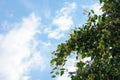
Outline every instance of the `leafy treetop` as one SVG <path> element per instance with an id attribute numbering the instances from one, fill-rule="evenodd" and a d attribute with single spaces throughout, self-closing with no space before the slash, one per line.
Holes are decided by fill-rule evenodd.
<path id="1" fill-rule="evenodd" d="M 101 15 L 96 15 L 92 9 L 90 13 L 89 11 L 87 23 L 76 29 L 71 32 L 70 37 L 66 42 L 59 44 L 56 50 L 52 52 L 53 57 L 51 61 L 51 65 L 53 66 L 53 71 L 50 73 L 54 75 L 51 77 L 55 77 L 57 75 L 63 75 L 65 70 L 64 67 L 64 66 L 66 63 L 67 59 L 71 54 L 75 54 L 77 55 L 75 59 L 75 60 L 79 61 L 76 64 L 77 69 L 74 73 L 76 74 L 72 75 L 71 76 L 71 80 L 120 80 L 120 0 L 100 0 L 100 3 L 103 3 L 103 5 L 101 8 L 103 12 L 103 14 Z M 87 62 L 82 62 L 84 61 L 80 60 L 89 57 L 92 59 Z"/>

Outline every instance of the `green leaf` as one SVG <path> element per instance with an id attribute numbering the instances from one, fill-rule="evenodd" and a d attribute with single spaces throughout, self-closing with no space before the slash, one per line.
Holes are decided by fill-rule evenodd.
<path id="1" fill-rule="evenodd" d="M 65 68 L 61 68 L 60 70 L 65 70 Z"/>
<path id="2" fill-rule="evenodd" d="M 94 15 L 94 11 L 92 10 L 91 11 Z"/>
<path id="3" fill-rule="evenodd" d="M 97 15 L 94 15 L 94 19 L 97 19 Z"/>
<path id="4" fill-rule="evenodd" d="M 86 64 L 85 63 L 81 61 L 77 63 L 77 67 L 82 67 Z"/>
<path id="5" fill-rule="evenodd" d="M 51 74 L 55 72 L 53 71 L 50 72 Z"/>
<path id="6" fill-rule="evenodd" d="M 49 62 L 53 65 L 54 65 L 56 61 L 56 59 L 53 59 Z"/>
<path id="7" fill-rule="evenodd" d="M 100 3 L 107 1 L 105 0 L 100 0 Z"/>
<path id="8" fill-rule="evenodd" d="M 60 69 L 62 68 L 67 64 L 65 60 L 69 61 L 68 59 L 74 58 L 76 61 L 80 61 L 75 64 L 77 68 L 76 72 L 75 70 L 75 75 L 70 75 L 72 76 L 71 79 L 74 80 L 115 80 L 120 80 L 120 44 L 119 46 L 120 42 L 120 17 L 119 13 L 120 5 L 119 6 L 120 2 L 119 0 L 100 0 L 100 3 L 104 3 L 101 9 L 104 11 L 103 14 L 99 15 L 95 14 L 94 11 L 91 10 L 88 14 L 88 19 L 86 23 L 71 32 L 69 37 L 68 40 L 59 45 L 52 55 L 53 55 L 53 59 L 51 62 L 55 68 L 52 73 L 54 73 L 54 75 L 53 77 L 64 74 L 66 70 L 64 69 Z M 82 62 L 81 58 L 85 59 L 90 56 L 91 60 L 85 63 L 86 62 Z M 111 49 L 109 48 L 112 47 Z M 70 56 L 72 55 L 73 57 Z M 71 64 L 72 66 L 72 63 Z M 59 72 L 56 72 L 57 71 Z"/>
<path id="9" fill-rule="evenodd" d="M 64 73 L 64 70 L 63 69 L 60 73 L 61 77 Z"/>
<path id="10" fill-rule="evenodd" d="M 73 80 L 77 80 L 75 76 L 71 76 L 71 79 Z"/>
<path id="11" fill-rule="evenodd" d="M 59 75 L 59 72 L 57 70 L 56 75 Z"/>
<path id="12" fill-rule="evenodd" d="M 53 70 L 57 69 L 57 67 L 55 67 L 51 70 Z"/>
<path id="13" fill-rule="evenodd" d="M 100 0 L 100 3 L 104 2 L 102 1 L 104 0 Z"/>
<path id="14" fill-rule="evenodd" d="M 106 67 L 106 72 L 109 72 L 110 70 L 109 66 L 107 69 Z"/>
<path id="15" fill-rule="evenodd" d="M 88 12 L 88 10 L 84 10 L 83 13 L 83 14 L 87 14 Z"/>
<path id="16" fill-rule="evenodd" d="M 52 78 L 55 78 L 56 76 L 57 75 L 52 75 Z"/>

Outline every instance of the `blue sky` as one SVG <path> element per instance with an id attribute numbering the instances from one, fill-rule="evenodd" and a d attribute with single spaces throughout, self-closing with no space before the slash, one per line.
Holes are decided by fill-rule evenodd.
<path id="1" fill-rule="evenodd" d="M 0 80 L 70 80 L 67 73 L 65 73 L 62 77 L 58 76 L 57 78 L 53 79 L 52 79 L 50 74 L 51 68 L 50 66 L 51 52 L 56 49 L 56 47 L 59 43 L 63 42 L 69 38 L 68 33 L 69 33 L 74 29 L 79 26 L 85 23 L 88 15 L 84 15 L 83 12 L 84 9 L 90 10 L 91 9 L 95 10 L 96 15 L 97 14 L 101 14 L 101 11 L 99 10 L 100 6 L 97 0 L 49 0 L 0 0 L 0 52 Z M 75 66 L 73 65 L 69 65 L 69 64 L 65 67 L 71 70 L 75 70 Z M 73 62 L 74 65 L 74 60 L 70 59 L 69 61 Z"/>

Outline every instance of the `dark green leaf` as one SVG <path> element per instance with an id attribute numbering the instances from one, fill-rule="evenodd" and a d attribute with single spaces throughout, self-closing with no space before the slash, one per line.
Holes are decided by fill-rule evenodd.
<path id="1" fill-rule="evenodd" d="M 63 69 L 60 73 L 61 77 L 64 73 L 64 70 Z"/>
<path id="2" fill-rule="evenodd" d="M 52 78 L 55 78 L 56 76 L 57 75 L 52 75 Z"/>
<path id="3" fill-rule="evenodd" d="M 59 72 L 57 70 L 56 75 L 59 75 Z"/>
<path id="4" fill-rule="evenodd" d="M 91 11 L 94 15 L 94 11 L 92 10 Z"/>
<path id="5" fill-rule="evenodd" d="M 77 63 L 77 67 L 82 67 L 86 64 L 84 63 L 81 61 Z"/>

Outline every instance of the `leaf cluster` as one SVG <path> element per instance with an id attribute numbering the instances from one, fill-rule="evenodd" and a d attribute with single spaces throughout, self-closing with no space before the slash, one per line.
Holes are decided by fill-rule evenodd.
<path id="1" fill-rule="evenodd" d="M 74 76 L 73 74 L 71 77 L 72 80 L 120 80 L 120 9 L 120 0 L 100 0 L 100 3 L 104 3 L 102 8 L 101 9 L 103 10 L 103 14 L 101 15 L 96 15 L 93 10 L 88 14 L 88 18 L 87 23 L 72 31 L 69 36 L 71 37 L 65 42 L 58 45 L 57 50 L 56 50 L 52 53 L 53 57 L 51 61 L 51 64 L 53 67 L 52 73 L 54 78 L 57 75 L 63 75 L 65 70 L 64 65 L 66 64 L 67 58 L 68 57 L 72 54 L 73 54 L 77 55 L 75 59 L 79 61 L 76 64 L 77 69 Z M 84 59 L 89 57 L 92 59 L 84 63 Z"/>

